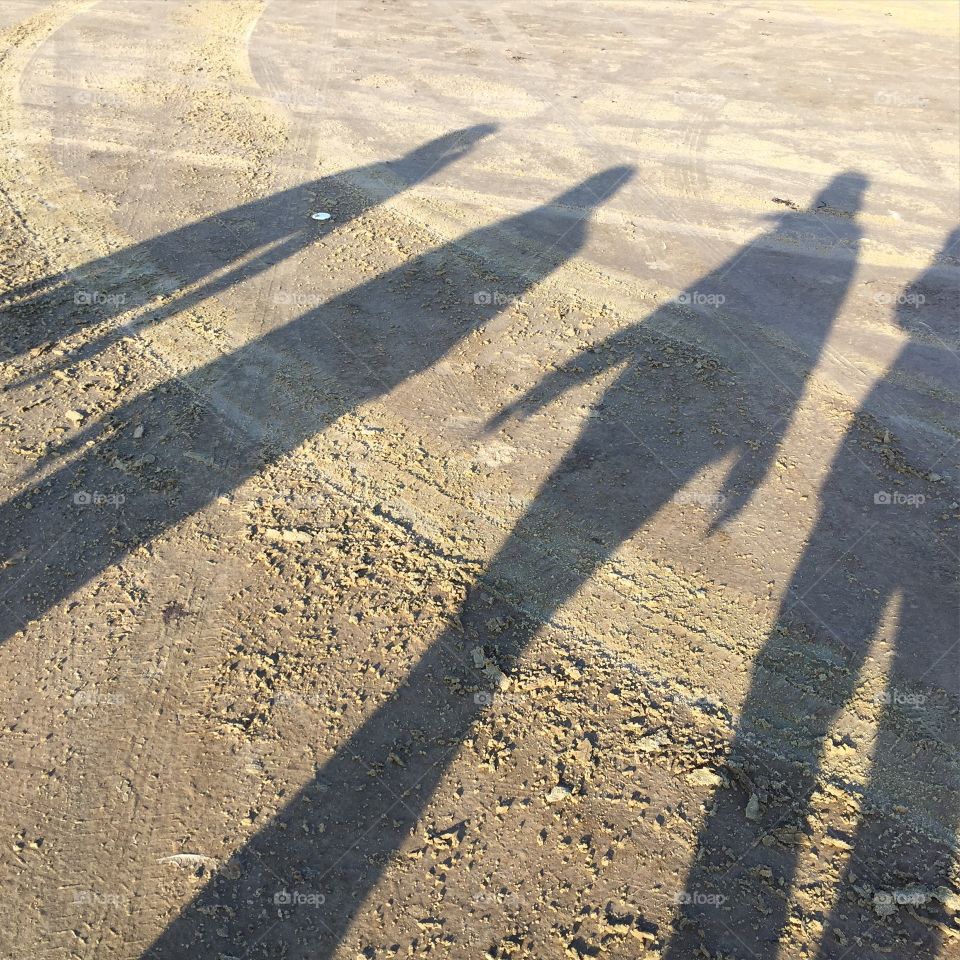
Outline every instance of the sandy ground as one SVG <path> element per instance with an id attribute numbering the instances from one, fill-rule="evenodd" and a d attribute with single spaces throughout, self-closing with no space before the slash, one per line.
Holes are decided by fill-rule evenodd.
<path id="1" fill-rule="evenodd" d="M 451 0 L 7 0 L 0 6 L 1 468 L 2 956 L 14 958 L 663 958 L 873 960 L 960 957 L 960 702 L 957 600 L 959 6 L 951 0 L 724 2 Z"/>

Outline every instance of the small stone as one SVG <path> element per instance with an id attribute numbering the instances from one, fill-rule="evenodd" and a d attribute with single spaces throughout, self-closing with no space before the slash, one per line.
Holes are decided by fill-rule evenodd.
<path id="1" fill-rule="evenodd" d="M 500 690 L 505 690 L 509 688 L 511 682 L 508 676 L 494 664 L 488 662 L 483 670 L 484 675 Z"/>
<path id="2" fill-rule="evenodd" d="M 940 886 L 933 894 L 943 905 L 948 912 L 953 913 L 960 912 L 960 896 L 947 886 Z"/>
<path id="3" fill-rule="evenodd" d="M 723 778 L 710 768 L 704 767 L 693 770 L 688 773 L 685 778 L 687 783 L 693 786 L 717 787 L 724 784 Z"/>
<path id="4" fill-rule="evenodd" d="M 824 844 L 843 851 L 848 852 L 853 849 L 852 845 L 847 841 L 841 837 L 829 835 L 824 838 Z"/>
<path id="5" fill-rule="evenodd" d="M 806 836 L 800 831 L 793 827 L 785 826 L 776 829 L 772 831 L 774 837 L 781 843 L 785 845 L 806 845 Z"/>
<path id="6" fill-rule="evenodd" d="M 568 788 L 561 785 L 557 785 L 551 789 L 549 793 L 545 795 L 545 799 L 548 804 L 556 804 L 562 802 L 567 799 L 572 795 L 572 791 Z"/>
<path id="7" fill-rule="evenodd" d="M 745 808 L 745 815 L 748 820 L 757 821 L 760 819 L 760 801 L 757 793 L 752 793 Z"/>
<path id="8" fill-rule="evenodd" d="M 878 892 L 873 899 L 873 907 L 876 914 L 881 917 L 894 914 L 897 910 L 897 906 L 892 895 L 884 892 Z"/>
<path id="9" fill-rule="evenodd" d="M 653 734 L 643 737 L 637 743 L 637 749 L 644 752 L 659 752 L 669 741 L 667 736 L 664 731 L 659 731 Z"/>
<path id="10" fill-rule="evenodd" d="M 66 419 L 75 424 L 81 423 L 84 419 L 85 415 L 82 411 L 76 410 L 68 410 L 65 415 Z"/>
<path id="11" fill-rule="evenodd" d="M 300 530 L 288 528 L 289 529 L 268 528 L 264 531 L 267 539 L 278 542 L 291 543 L 307 543 L 311 541 L 312 537 L 308 532 Z"/>

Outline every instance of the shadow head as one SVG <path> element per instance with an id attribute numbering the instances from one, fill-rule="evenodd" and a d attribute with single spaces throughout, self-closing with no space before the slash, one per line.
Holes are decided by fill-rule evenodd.
<path id="1" fill-rule="evenodd" d="M 633 165 L 618 165 L 599 172 L 573 187 L 559 196 L 552 205 L 559 207 L 571 207 L 584 211 L 588 211 L 603 204 L 627 184 L 634 176 L 636 169 Z"/>
<path id="2" fill-rule="evenodd" d="M 957 260 L 960 255 L 960 226 L 951 231 L 925 271 L 908 284 L 896 297 L 895 321 L 902 330 L 919 341 L 937 342 L 940 347 L 955 353 L 960 349 L 960 310 L 960 294 L 957 283 Z"/>
<path id="3" fill-rule="evenodd" d="M 835 176 L 815 195 L 805 209 L 792 209 L 788 212 L 769 214 L 762 219 L 777 224 L 783 224 L 799 218 L 807 218 L 811 215 L 822 214 L 831 215 L 835 223 L 842 223 L 844 219 L 854 219 L 862 209 L 865 193 L 870 181 L 861 171 L 851 170 Z"/>
<path id="4" fill-rule="evenodd" d="M 469 154 L 482 140 L 497 131 L 498 125 L 490 123 L 484 123 L 452 131 L 425 143 L 397 159 L 389 163 L 389 167 L 406 180 L 415 181 L 424 179 L 437 171 Z"/>

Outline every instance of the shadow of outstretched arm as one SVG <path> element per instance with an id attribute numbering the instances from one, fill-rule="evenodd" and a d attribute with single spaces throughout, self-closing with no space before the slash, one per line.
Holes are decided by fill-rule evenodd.
<path id="1" fill-rule="evenodd" d="M 578 355 L 573 359 L 551 371 L 520 397 L 504 407 L 498 414 L 488 420 L 483 432 L 490 434 L 501 428 L 510 420 L 525 421 L 557 400 L 567 392 L 588 381 L 592 380 L 607 370 L 629 362 L 628 357 L 624 355 L 625 337 L 619 334 L 610 337 L 593 350 Z"/>
<path id="2" fill-rule="evenodd" d="M 468 694 L 450 694 L 449 678 L 459 676 L 461 690 L 470 687 L 470 656 L 459 628 L 452 626 L 435 641 L 389 699 L 345 741 L 323 767 L 269 825 L 242 848 L 144 954 L 150 960 L 237 953 L 250 957 L 331 957 L 356 913 L 422 812 L 485 704 Z M 508 291 L 518 295 L 578 252 L 586 240 L 588 212 L 616 192 L 631 175 L 631 168 L 617 167 L 590 178 L 546 206 L 477 233 L 465 247 L 494 248 L 499 243 L 513 265 L 520 263 L 522 276 Z M 396 350 L 428 350 L 431 362 L 443 354 L 444 339 L 416 314 Z M 324 903 L 322 910 L 287 910 L 289 891 L 309 891 Z M 527 645 L 533 626 L 514 635 L 511 648 L 502 645 L 498 655 L 504 668 Z M 478 312 L 487 319 L 500 308 L 484 305 Z M 462 301 L 474 301 L 467 286 Z M 322 817 L 323 832 L 315 827 Z"/>

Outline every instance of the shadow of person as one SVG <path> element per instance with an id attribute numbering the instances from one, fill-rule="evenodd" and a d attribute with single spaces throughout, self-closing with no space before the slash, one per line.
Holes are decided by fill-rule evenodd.
<path id="1" fill-rule="evenodd" d="M 667 956 L 672 960 L 691 958 L 703 946 L 709 953 L 746 950 L 758 960 L 785 955 L 785 925 L 804 928 L 811 917 L 789 902 L 802 857 L 816 863 L 816 881 L 804 885 L 832 892 L 835 905 L 829 919 L 814 909 L 813 919 L 824 923 L 819 957 L 937 956 L 946 915 L 943 900 L 958 893 L 950 872 L 960 804 L 949 755 L 957 749 L 958 678 L 954 542 L 942 487 L 913 465 L 900 449 L 939 446 L 941 456 L 957 441 L 934 421 L 956 428 L 956 386 L 947 379 L 935 388 L 929 376 L 943 370 L 944 340 L 955 340 L 958 299 L 956 268 L 943 268 L 944 255 L 898 298 L 897 317 L 911 338 L 854 416 L 821 491 L 819 518 L 782 600 L 778 620 L 756 661 L 728 761 L 735 789 L 718 788 L 687 877 L 678 925 Z M 832 730 L 845 712 L 861 721 L 866 713 L 878 730 L 872 748 L 870 775 L 855 822 L 815 790 L 826 780 L 849 781 L 851 774 L 835 756 L 851 744 Z M 904 384 L 923 384 L 931 423 L 900 416 Z M 863 674 L 867 660 L 886 661 L 886 681 Z M 933 431 L 934 441 L 904 435 Z M 773 880 L 757 885 L 759 870 Z M 959 232 L 946 245 L 956 251 Z M 825 770 L 825 751 L 835 755 Z"/>
<path id="2" fill-rule="evenodd" d="M 632 167 L 613 167 L 589 178 L 540 207 L 476 231 L 413 259 L 331 300 L 226 356 L 148 391 L 114 410 L 109 419 L 78 433 L 67 450 L 76 456 L 0 507 L 6 578 L 0 596 L 0 629 L 5 638 L 91 580 L 96 581 L 108 567 L 289 453 L 352 407 L 384 395 L 406 379 L 440 360 L 453 346 L 496 316 L 502 302 L 514 301 L 576 254 L 586 240 L 588 217 L 632 176 Z M 205 891 L 149 952 L 155 956 L 195 956 L 199 947 L 182 947 L 199 936 L 219 938 L 220 919 L 209 928 L 205 903 L 230 891 Z M 269 827 L 253 847 L 269 851 L 271 877 L 308 855 L 331 865 L 340 855 L 333 846 L 291 846 L 289 836 Z M 244 953 L 248 927 L 261 915 L 261 903 L 247 910 L 258 881 L 247 874 L 235 887 L 236 903 L 229 939 Z M 342 933 L 351 908 L 375 880 L 379 869 L 370 861 L 357 861 L 355 883 L 342 886 L 333 928 Z M 331 772 L 342 781 L 341 839 L 348 842 L 355 800 L 348 791 L 357 785 L 352 759 L 334 761 Z M 284 815 L 310 820 L 309 787 Z M 503 299 L 475 295 L 494 287 Z M 289 846 L 273 850 L 277 837 Z M 339 843 L 335 829 L 326 835 Z M 393 836 L 381 844 L 390 850 Z M 134 425 L 146 428 L 140 438 Z"/>
<path id="3" fill-rule="evenodd" d="M 466 690 L 476 679 L 465 637 L 476 632 L 487 655 L 508 673 L 536 632 L 537 624 L 524 616 L 522 626 L 491 636 L 489 607 L 470 598 L 462 609 L 462 624 L 441 634 L 384 705 L 372 714 L 277 817 L 234 856 L 228 873 L 217 875 L 144 955 L 152 960 L 237 951 L 251 958 L 272 956 L 281 946 L 289 957 L 331 957 L 353 915 L 424 808 L 487 701 L 453 692 L 444 680 L 455 680 Z M 740 386 L 717 378 L 709 391 L 689 367 L 659 361 L 671 355 L 666 333 L 701 319 L 666 307 L 562 368 L 505 415 L 546 403 L 584 377 L 625 364 L 575 444 L 552 473 L 483 576 L 547 619 L 590 577 L 600 563 L 704 466 L 732 452 L 752 463 L 736 472 L 736 491 L 745 503 L 744 482 L 759 482 L 779 439 L 767 420 L 750 419 Z M 851 214 L 858 210 L 865 181 L 855 173 L 834 179 L 809 211 L 778 218 L 777 226 L 699 282 L 690 292 L 729 293 L 743 335 L 767 324 L 771 298 L 775 307 L 804 298 L 802 337 L 815 354 L 802 364 L 794 354 L 763 381 L 774 386 L 755 399 L 779 415 L 773 422 L 783 429 L 846 292 L 856 264 L 859 231 Z M 307 888 L 326 897 L 323 910 L 285 911 L 274 906 L 277 894 Z M 824 225 L 816 209 L 827 200 L 847 211 Z M 800 231 L 829 241 L 833 255 L 826 261 L 819 244 L 796 240 Z M 718 442 L 736 424 L 740 440 Z M 690 428 L 678 438 L 674 413 Z M 755 365 L 755 356 L 743 345 L 744 362 Z M 831 283 L 811 284 L 828 273 Z M 308 828 L 321 819 L 323 833 Z M 232 916 L 226 925 L 212 917 Z"/>
<path id="4" fill-rule="evenodd" d="M 490 283 L 493 270 L 505 302 L 518 297 L 576 253 L 586 240 L 586 214 L 616 191 L 631 174 L 630 168 L 614 167 L 595 175 L 541 207 L 476 231 L 413 259 L 337 297 L 227 355 L 147 392 L 76 435 L 56 453 L 84 453 L 3 505 L 0 514 L 12 565 L 0 598 L 0 629 L 3 639 L 140 544 L 202 508 L 316 434 L 351 407 L 383 395 L 411 376 L 435 363 L 460 340 L 500 312 L 500 304 L 473 294 Z M 137 442 L 132 424 L 146 425 L 151 442 Z M 87 509 L 101 504 L 115 509 Z"/>
<path id="5" fill-rule="evenodd" d="M 513 415 L 528 417 L 582 382 L 624 365 L 596 407 L 603 413 L 586 428 L 544 489 L 544 496 L 568 486 L 596 484 L 597 495 L 574 512 L 585 530 L 600 531 L 613 550 L 696 474 L 720 458 L 733 457 L 723 490 L 712 498 L 719 507 L 714 526 L 734 518 L 763 479 L 848 290 L 856 263 L 861 232 L 855 220 L 867 181 L 856 171 L 835 176 L 806 209 L 773 217 L 773 228 L 753 240 L 662 308 L 559 367 L 490 422 L 491 429 L 502 426 Z M 683 361 L 662 350 L 667 339 L 702 348 L 751 384 L 748 402 L 737 402 L 719 374 L 706 384 L 710 363 L 697 368 L 703 376 L 683 375 Z M 730 406 L 725 417 L 717 416 L 713 397 L 719 389 Z"/>
<path id="6" fill-rule="evenodd" d="M 339 229 L 368 210 L 424 180 L 465 156 L 479 141 L 497 130 L 493 124 L 481 124 L 451 132 L 421 145 L 400 158 L 342 171 L 215 214 L 71 270 L 1 293 L 0 319 L 9 360 L 55 342 L 87 326 L 104 324 L 122 314 L 147 309 L 132 319 L 138 329 L 186 310 L 265 271 L 297 253 L 331 229 Z M 69 350 L 40 373 L 44 376 L 94 355 L 124 335 L 124 329 L 114 326 Z M 337 212 L 333 223 L 314 222 L 309 216 L 319 203 Z M 159 295 L 164 298 L 160 306 L 150 306 Z"/>

